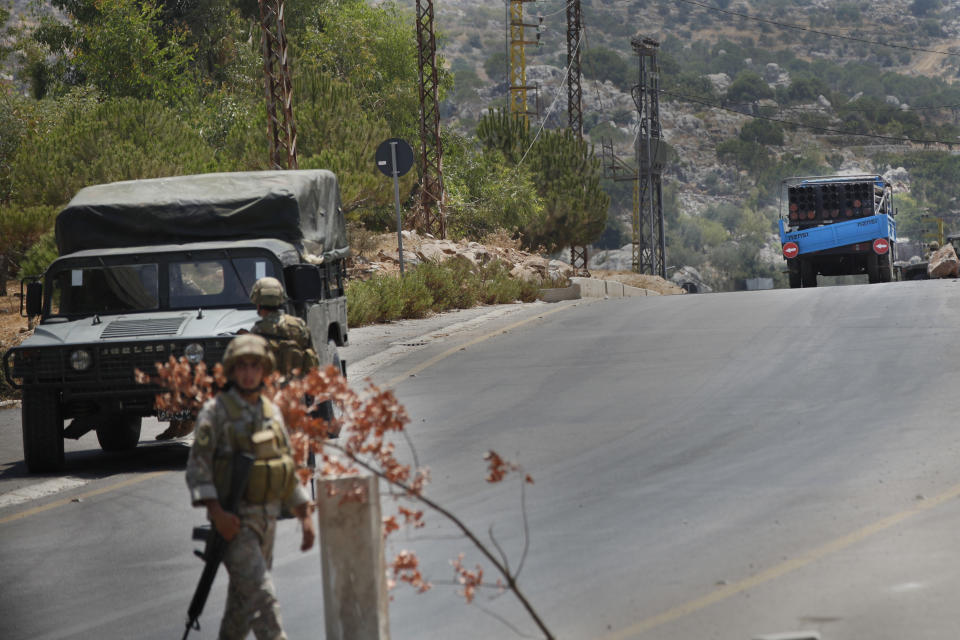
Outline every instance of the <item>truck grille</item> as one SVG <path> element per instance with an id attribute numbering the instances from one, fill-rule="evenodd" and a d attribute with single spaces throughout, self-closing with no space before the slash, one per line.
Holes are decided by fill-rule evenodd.
<path id="1" fill-rule="evenodd" d="M 101 334 L 101 339 L 109 339 L 128 338 L 161 335 L 176 335 L 187 319 L 185 315 L 180 317 L 149 319 L 145 320 L 117 320 L 110 322 Z"/>
<path id="2" fill-rule="evenodd" d="M 170 357 L 179 358 L 187 344 L 198 342 L 204 346 L 204 360 L 209 368 L 221 360 L 230 337 L 212 339 L 169 342 L 137 342 L 73 346 L 69 348 L 15 349 L 11 370 L 12 377 L 21 379 L 23 385 L 63 385 L 65 393 L 78 392 L 97 395 L 109 395 L 112 391 L 124 389 L 131 390 L 149 388 L 135 383 L 133 370 L 138 369 L 150 375 L 156 375 L 156 362 L 166 362 Z M 86 371 L 75 371 L 70 364 L 70 354 L 78 349 L 88 350 L 93 358 L 93 364 Z"/>

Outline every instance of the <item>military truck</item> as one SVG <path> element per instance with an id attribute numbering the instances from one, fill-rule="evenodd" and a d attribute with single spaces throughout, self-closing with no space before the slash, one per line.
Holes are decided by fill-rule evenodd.
<path id="1" fill-rule="evenodd" d="M 781 214 L 779 226 L 782 251 L 787 263 L 790 288 L 817 287 L 817 275 L 831 276 L 866 274 L 870 283 L 892 281 L 897 236 L 891 184 L 881 176 L 875 175 L 798 177 L 785 179 L 781 185 Z"/>
<path id="2" fill-rule="evenodd" d="M 78 438 L 93 430 L 103 451 L 124 451 L 138 446 L 143 416 L 156 416 L 162 421 L 185 417 L 159 414 L 154 406 L 155 387 L 134 381 L 134 370 L 154 373 L 156 362 L 183 357 L 192 363 L 216 364 L 234 335 L 251 328 L 258 316 L 248 297 L 255 280 L 269 275 L 283 281 L 289 298 L 287 311 L 307 320 L 320 361 L 339 364 L 337 347 L 348 344 L 344 262 L 349 252 L 337 178 L 324 169 L 207 174 L 129 181 L 84 187 L 56 217 L 55 233 L 59 256 L 40 278 L 26 280 L 22 314 L 40 318 L 33 336 L 3 356 L 4 375 L 13 386 L 22 389 L 22 426 L 24 458 L 29 472 L 56 471 L 64 465 L 64 438 Z"/>

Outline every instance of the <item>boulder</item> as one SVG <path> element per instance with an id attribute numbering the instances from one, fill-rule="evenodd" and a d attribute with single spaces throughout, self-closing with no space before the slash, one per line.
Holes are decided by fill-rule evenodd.
<path id="1" fill-rule="evenodd" d="M 930 278 L 948 278 L 960 276 L 960 260 L 951 244 L 946 244 L 931 255 L 928 261 L 927 271 Z"/>

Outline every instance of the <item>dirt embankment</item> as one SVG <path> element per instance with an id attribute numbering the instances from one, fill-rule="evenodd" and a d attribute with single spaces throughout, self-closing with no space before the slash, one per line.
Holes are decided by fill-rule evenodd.
<path id="1" fill-rule="evenodd" d="M 20 316 L 20 287 L 18 282 L 8 283 L 6 296 L 0 296 L 0 358 L 10 348 L 18 345 L 33 333 L 28 328 L 27 319 Z M 18 396 L 9 389 L 4 382 L 0 380 L 0 403 Z"/>

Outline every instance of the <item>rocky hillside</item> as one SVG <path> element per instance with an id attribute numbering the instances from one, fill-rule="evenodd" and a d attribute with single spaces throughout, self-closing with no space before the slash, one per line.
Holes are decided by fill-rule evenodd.
<path id="1" fill-rule="evenodd" d="M 835 86 L 830 98 L 819 93 L 789 104 L 770 99 L 748 104 L 730 104 L 724 99 L 740 72 L 755 72 L 772 92 L 788 90 L 796 78 L 791 60 L 832 65 L 839 69 L 852 65 L 866 65 L 882 74 L 937 78 L 947 87 L 960 75 L 960 0 L 877 0 L 869 3 L 846 0 L 712 0 L 708 2 L 648 0 L 582 0 L 584 52 L 582 91 L 585 135 L 598 145 L 601 139 L 612 140 L 619 157 L 631 159 L 638 114 L 630 90 L 636 82 L 638 63 L 629 43 L 632 36 L 647 36 L 661 42 L 661 89 L 671 88 L 673 94 L 661 94 L 660 115 L 663 134 L 673 153 L 663 182 L 677 185 L 678 210 L 693 215 L 722 203 L 739 205 L 752 187 L 744 169 L 718 159 L 717 146 L 736 137 L 760 112 L 779 121 L 815 123 L 819 129 L 785 127 L 783 144 L 769 148 L 775 160 L 807 154 L 839 173 L 884 173 L 900 194 L 908 191 L 912 180 L 906 169 L 875 163 L 877 153 L 918 150 L 931 145 L 897 144 L 889 140 L 851 137 L 840 140 L 825 129 L 847 130 L 850 106 L 865 95 L 854 87 Z M 445 123 L 469 132 L 486 109 L 508 104 L 506 25 L 506 5 L 478 0 L 448 0 L 436 3 L 437 23 L 444 36 L 440 52 L 457 77 L 457 86 L 444 108 Z M 539 88 L 529 97 L 543 115 L 536 123 L 558 128 L 566 125 L 566 21 L 564 0 L 525 4 L 525 23 L 536 24 L 542 15 L 541 47 L 526 47 L 526 84 Z M 948 124 L 957 117 L 950 112 L 924 111 L 924 96 L 892 81 L 876 99 L 908 113 L 919 100 L 924 125 Z M 713 97 L 699 102 L 678 98 L 676 94 L 692 94 L 690 76 L 708 81 Z M 777 238 L 772 232 L 761 259 L 782 265 Z M 629 258 L 628 250 L 601 257 L 620 265 Z M 765 60 L 742 55 L 748 49 L 763 51 Z M 590 56 L 588 51 L 612 51 L 613 57 Z M 723 42 L 735 43 L 730 51 L 714 46 Z M 709 51 L 706 63 L 696 52 Z"/>

